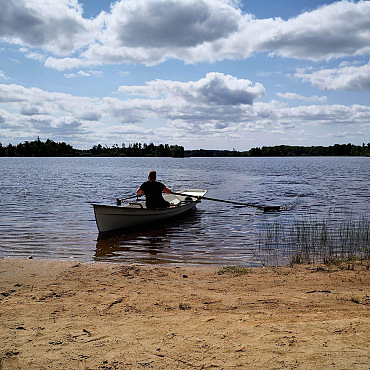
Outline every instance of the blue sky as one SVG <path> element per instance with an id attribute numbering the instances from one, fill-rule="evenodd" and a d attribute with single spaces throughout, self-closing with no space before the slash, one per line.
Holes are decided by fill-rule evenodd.
<path id="1" fill-rule="evenodd" d="M 137 142 L 179 144 L 186 148 L 227 149 L 247 150 L 253 147 L 267 145 L 328 145 L 351 142 L 357 144 L 370 142 L 370 1 L 268 0 L 264 1 L 186 0 L 127 0 L 123 1 L 33 0 L 0 0 L 0 142 L 4 145 L 42 138 L 68 142 L 77 148 L 89 148 L 98 143 L 108 145 Z"/>

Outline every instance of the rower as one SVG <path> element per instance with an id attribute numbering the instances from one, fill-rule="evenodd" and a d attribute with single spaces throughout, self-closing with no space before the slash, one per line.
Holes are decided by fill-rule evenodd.
<path id="1" fill-rule="evenodd" d="M 144 182 L 137 190 L 137 196 L 146 195 L 146 206 L 148 209 L 159 208 L 165 208 L 170 207 L 170 203 L 163 198 L 162 193 L 171 194 L 171 190 L 160 182 L 156 181 L 156 170 L 151 170 L 148 174 L 148 181 Z"/>

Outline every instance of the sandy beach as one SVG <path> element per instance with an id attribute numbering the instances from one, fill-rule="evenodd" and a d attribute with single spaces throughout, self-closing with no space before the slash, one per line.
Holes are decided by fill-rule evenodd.
<path id="1" fill-rule="evenodd" d="M 332 369 L 368 369 L 370 365 L 370 279 L 369 262 L 335 266 L 313 265 L 297 265 L 293 267 L 239 269 L 224 269 L 212 266 L 130 265 L 99 263 L 83 263 L 72 261 L 6 259 L 0 259 L 0 369 L 7 369 L 257 369 Z"/>

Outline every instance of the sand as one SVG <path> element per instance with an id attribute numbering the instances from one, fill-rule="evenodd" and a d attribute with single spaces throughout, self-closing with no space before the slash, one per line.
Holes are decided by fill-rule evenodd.
<path id="1" fill-rule="evenodd" d="M 0 369 L 274 369 L 370 369 L 370 279 L 369 262 L 332 266 L 314 265 L 274 268 L 256 268 L 239 271 L 226 271 L 214 266 L 132 265 L 62 261 L 7 259 L 0 259 Z"/>

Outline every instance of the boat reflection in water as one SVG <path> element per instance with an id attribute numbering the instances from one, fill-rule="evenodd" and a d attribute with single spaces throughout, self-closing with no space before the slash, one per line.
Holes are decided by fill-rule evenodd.
<path id="1" fill-rule="evenodd" d="M 110 232 L 112 233 L 100 233 L 97 239 L 95 258 L 96 261 L 120 261 L 124 262 L 135 261 L 135 262 L 142 261 L 153 263 L 165 262 L 163 259 L 158 257 L 159 254 L 168 254 L 171 248 L 170 237 L 165 227 L 161 226 L 162 227 L 138 230 L 128 233 Z"/>

